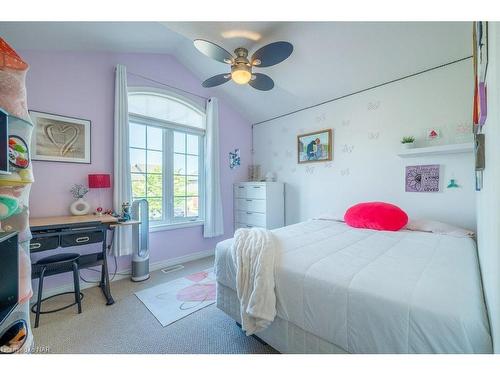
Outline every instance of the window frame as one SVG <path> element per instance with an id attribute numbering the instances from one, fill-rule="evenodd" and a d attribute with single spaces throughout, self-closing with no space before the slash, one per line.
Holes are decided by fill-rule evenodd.
<path id="1" fill-rule="evenodd" d="M 163 150 L 162 167 L 162 183 L 163 195 L 162 197 L 163 217 L 161 221 L 150 221 L 150 231 L 168 230 L 199 225 L 203 225 L 205 216 L 204 207 L 205 180 L 204 169 L 205 139 L 205 130 L 200 128 L 134 113 L 129 112 L 129 123 L 135 123 L 141 125 L 159 128 L 163 130 L 162 135 L 162 146 Z M 174 131 L 199 136 L 198 151 L 198 217 L 191 217 L 175 218 L 174 213 L 174 175 L 173 171 L 174 165 L 173 161 L 174 153 L 173 143 Z M 130 96 L 136 94 L 148 94 L 160 96 L 177 101 L 189 107 L 201 115 L 204 123 L 206 124 L 206 116 L 204 108 L 189 100 L 174 93 L 164 90 L 154 88 L 134 87 L 129 87 L 128 94 Z M 147 138 L 146 140 L 146 150 L 147 148 Z"/>

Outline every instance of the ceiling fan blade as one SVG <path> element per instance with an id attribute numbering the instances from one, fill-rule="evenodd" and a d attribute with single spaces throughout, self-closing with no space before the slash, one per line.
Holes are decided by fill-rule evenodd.
<path id="1" fill-rule="evenodd" d="M 255 76 L 255 79 L 251 79 L 248 84 L 254 88 L 258 90 L 264 91 L 268 91 L 272 89 L 274 86 L 274 81 L 268 76 L 264 74 L 258 73 L 253 73 L 253 76 Z"/>
<path id="2" fill-rule="evenodd" d="M 278 41 L 280 42 L 275 42 L 262 47 L 253 54 L 251 59 L 252 65 L 260 67 L 267 67 L 275 65 L 283 61 L 289 57 L 293 51 L 293 46 L 290 42 Z"/>
<path id="3" fill-rule="evenodd" d="M 204 40 L 200 39 L 196 39 L 193 43 L 198 50 L 205 55 L 217 61 L 228 64 L 231 64 L 234 58 L 230 53 L 223 48 L 211 42 Z"/>
<path id="4" fill-rule="evenodd" d="M 223 74 L 220 74 L 207 79 L 202 84 L 203 87 L 207 88 L 217 86 L 222 84 L 230 80 L 231 78 L 231 74 L 227 73 Z"/>

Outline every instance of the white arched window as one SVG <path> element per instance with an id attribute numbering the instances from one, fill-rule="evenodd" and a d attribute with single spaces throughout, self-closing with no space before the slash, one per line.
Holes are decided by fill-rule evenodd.
<path id="1" fill-rule="evenodd" d="M 192 102 L 175 94 L 157 89 L 129 88 L 130 155 L 132 189 L 133 199 L 146 198 L 149 204 L 151 225 L 158 226 L 191 223 L 195 224 L 203 221 L 202 203 L 203 191 L 203 160 L 205 125 L 206 121 L 204 109 Z"/>

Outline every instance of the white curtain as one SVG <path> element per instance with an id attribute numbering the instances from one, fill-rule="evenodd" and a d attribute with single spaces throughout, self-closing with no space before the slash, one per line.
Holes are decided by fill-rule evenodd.
<path id="1" fill-rule="evenodd" d="M 115 76 L 115 96 L 114 119 L 114 170 L 113 203 L 114 211 L 121 214 L 121 207 L 123 202 L 131 202 L 132 197 L 129 155 L 129 132 L 128 109 L 128 99 L 127 76 L 126 67 L 122 65 L 117 65 Z M 117 256 L 128 255 L 132 253 L 132 247 L 131 232 L 126 227 L 117 228 L 114 237 L 113 250 L 113 255 Z"/>
<path id="2" fill-rule="evenodd" d="M 206 126 L 205 147 L 205 210 L 204 233 L 204 238 L 215 237 L 224 234 L 223 215 L 220 184 L 219 144 L 218 104 L 217 98 L 211 98 L 207 100 L 206 109 L 206 114 L 207 122 Z"/>

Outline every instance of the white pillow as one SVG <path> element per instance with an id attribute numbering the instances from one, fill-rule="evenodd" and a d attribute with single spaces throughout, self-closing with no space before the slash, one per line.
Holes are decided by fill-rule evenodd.
<path id="1" fill-rule="evenodd" d="M 322 220 L 333 221 L 344 222 L 344 215 L 342 214 L 327 213 L 323 213 L 314 218 L 316 220 Z"/>
<path id="2" fill-rule="evenodd" d="M 432 233 L 448 235 L 456 237 L 474 237 L 475 233 L 473 231 L 451 225 L 443 222 L 422 219 L 420 220 L 410 220 L 406 227 L 407 230 L 414 231 L 430 232 Z"/>

